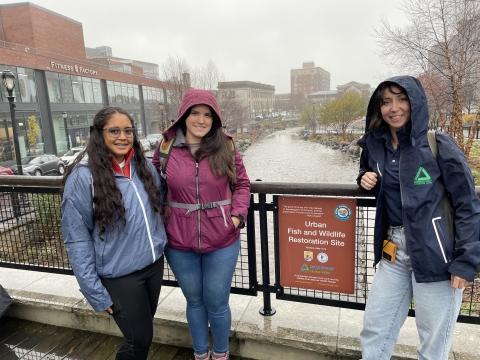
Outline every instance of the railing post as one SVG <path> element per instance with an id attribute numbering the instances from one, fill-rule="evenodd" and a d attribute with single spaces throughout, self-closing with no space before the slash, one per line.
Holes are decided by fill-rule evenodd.
<path id="1" fill-rule="evenodd" d="M 250 194 L 250 206 L 248 211 L 246 227 L 247 239 L 248 263 L 249 284 L 249 288 L 253 296 L 257 296 L 257 287 L 258 283 L 257 279 L 256 248 L 255 226 L 254 205 L 254 194 Z"/>
<path id="2" fill-rule="evenodd" d="M 266 316 L 270 316 L 275 314 L 276 310 L 271 307 L 271 296 L 269 288 L 270 284 L 269 258 L 268 239 L 268 229 L 266 205 L 266 194 L 259 194 L 259 208 L 260 230 L 261 250 L 262 272 L 263 294 L 264 305 L 259 311 L 262 315 Z"/>

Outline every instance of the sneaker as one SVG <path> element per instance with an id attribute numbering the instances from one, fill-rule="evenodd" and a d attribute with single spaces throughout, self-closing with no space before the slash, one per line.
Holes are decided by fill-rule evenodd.
<path id="1" fill-rule="evenodd" d="M 229 353 L 228 351 L 224 353 L 217 353 L 214 351 L 213 350 L 211 357 L 212 360 L 229 360 Z"/>
<path id="2" fill-rule="evenodd" d="M 210 353 L 208 350 L 207 352 L 202 354 L 198 354 L 194 352 L 194 359 L 197 360 L 209 360 L 210 358 Z"/>

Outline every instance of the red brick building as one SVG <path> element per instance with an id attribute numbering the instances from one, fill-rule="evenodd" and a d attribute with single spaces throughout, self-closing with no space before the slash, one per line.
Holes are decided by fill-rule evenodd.
<path id="1" fill-rule="evenodd" d="M 82 23 L 34 4 L 24 3 L 0 5 L 0 75 L 6 68 L 16 75 L 15 98 L 16 110 L 15 114 L 21 155 L 48 153 L 61 155 L 68 151 L 67 147 L 84 145 L 89 137 L 89 128 L 96 112 L 105 106 L 119 106 L 130 112 L 135 120 L 135 124 L 141 136 L 160 131 L 160 123 L 164 121 L 165 84 L 156 79 L 146 77 L 142 72 L 142 68 L 135 66 L 132 73 L 122 72 L 120 65 L 112 66 L 87 60 L 84 41 Z M 0 166 L 8 166 L 14 163 L 13 130 L 6 89 L 0 84 Z M 28 140 L 29 122 L 33 115 L 39 128 L 35 141 Z M 63 120 L 62 113 L 67 113 L 67 122 Z"/>

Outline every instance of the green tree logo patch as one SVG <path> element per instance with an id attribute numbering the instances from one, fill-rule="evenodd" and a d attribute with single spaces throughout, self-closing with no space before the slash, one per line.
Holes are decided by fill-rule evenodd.
<path id="1" fill-rule="evenodd" d="M 432 184 L 432 181 L 430 176 L 426 170 L 422 167 L 421 166 L 418 170 L 414 180 L 414 185 L 419 185 Z"/>

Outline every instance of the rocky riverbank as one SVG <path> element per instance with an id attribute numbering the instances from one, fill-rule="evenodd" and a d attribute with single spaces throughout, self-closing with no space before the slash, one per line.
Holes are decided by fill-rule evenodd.
<path id="1" fill-rule="evenodd" d="M 358 138 L 350 142 L 343 141 L 339 141 L 335 140 L 335 138 L 320 134 L 314 135 L 309 131 L 303 130 L 298 133 L 298 137 L 308 140 L 327 146 L 333 149 L 342 151 L 347 153 L 352 161 L 358 162 L 360 157 L 361 149 L 357 144 Z"/>
<path id="2" fill-rule="evenodd" d="M 273 128 L 271 129 L 263 129 L 237 134 L 234 139 L 236 147 L 240 153 L 243 153 L 252 143 L 260 140 L 279 130 Z"/>

